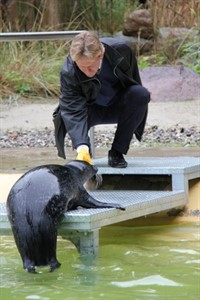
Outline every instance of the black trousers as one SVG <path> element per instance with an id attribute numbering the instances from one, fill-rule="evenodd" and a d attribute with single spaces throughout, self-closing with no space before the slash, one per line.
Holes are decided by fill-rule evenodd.
<path id="1" fill-rule="evenodd" d="M 141 133 L 142 135 L 146 121 L 148 110 L 148 104 L 150 100 L 150 93 L 143 87 L 139 85 L 134 85 L 125 89 L 114 98 L 114 103 L 109 106 L 102 106 L 95 104 L 88 107 L 88 128 L 96 125 L 105 124 L 117 124 L 117 128 L 115 134 L 113 142 L 112 147 L 118 151 L 124 154 L 128 152 L 132 137 L 133 137 L 134 132 L 139 140 L 142 138 L 136 134 L 139 127 L 143 129 Z"/>

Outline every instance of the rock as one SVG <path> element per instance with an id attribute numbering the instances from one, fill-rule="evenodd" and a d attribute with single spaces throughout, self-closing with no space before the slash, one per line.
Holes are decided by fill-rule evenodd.
<path id="1" fill-rule="evenodd" d="M 192 70 L 181 65 L 179 66 L 174 66 L 173 68 L 170 66 L 153 66 L 142 69 L 140 73 L 143 85 L 151 92 L 151 100 L 157 102 L 175 101 L 192 100 L 190 99 L 196 100 L 200 99 L 200 75 L 196 73 Z"/>
<path id="2" fill-rule="evenodd" d="M 140 9 L 131 13 L 126 16 L 125 17 L 124 23 L 123 34 L 129 36 L 134 36 L 147 39 L 150 39 L 154 37 L 153 22 L 151 15 L 149 10 L 145 9 Z"/>

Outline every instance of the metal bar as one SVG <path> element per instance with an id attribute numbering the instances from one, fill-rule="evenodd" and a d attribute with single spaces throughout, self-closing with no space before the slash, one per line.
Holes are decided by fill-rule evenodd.
<path id="1" fill-rule="evenodd" d="M 94 127 L 91 127 L 89 133 L 90 139 L 91 151 L 93 160 L 95 157 L 95 142 L 94 131 Z"/>
<path id="2" fill-rule="evenodd" d="M 83 31 L 53 31 L 51 32 L 14 32 L 4 33 L 0 33 L 0 42 L 19 41 L 42 40 L 49 40 L 66 39 L 66 37 L 72 37 L 81 32 Z"/>

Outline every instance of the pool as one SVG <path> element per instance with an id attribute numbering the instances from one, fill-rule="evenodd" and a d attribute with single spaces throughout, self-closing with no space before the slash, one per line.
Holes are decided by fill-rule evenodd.
<path id="1" fill-rule="evenodd" d="M 46 300 L 76 300 L 80 299 L 95 300 L 102 299 L 109 300 L 113 299 L 126 300 L 148 300 L 152 299 L 165 300 L 195 300 L 199 298 L 200 294 L 200 233 L 198 224 L 194 223 L 169 225 L 149 226 L 134 226 L 129 222 L 102 228 L 100 232 L 100 240 L 99 257 L 94 261 L 86 257 L 81 260 L 78 252 L 72 243 L 58 236 L 57 253 L 58 259 L 62 264 L 60 268 L 51 274 L 48 268 L 38 268 L 39 274 L 30 274 L 23 270 L 22 263 L 15 245 L 12 235 L 0 237 L 0 259 L 1 263 L 0 282 L 0 298 L 8 300 L 16 299 L 17 300 L 31 299 Z"/>

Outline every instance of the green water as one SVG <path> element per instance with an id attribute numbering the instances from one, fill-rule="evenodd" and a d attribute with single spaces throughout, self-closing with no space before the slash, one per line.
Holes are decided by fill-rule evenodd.
<path id="1" fill-rule="evenodd" d="M 1 300 L 10 300 L 14 299 L 19 300 L 28 299 L 51 300 L 77 300 L 81 299 L 94 300 L 102 299 L 107 300 L 113 299 L 126 300 L 149 300 L 154 299 L 163 300 L 194 300 L 200 299 L 200 234 L 199 227 L 193 223 L 189 225 L 173 226 L 172 225 L 143 227 L 121 226 L 112 226 L 104 228 L 100 231 L 100 243 L 99 256 L 96 261 L 81 261 L 78 253 L 74 246 L 68 241 L 58 238 L 58 247 L 57 251 L 58 259 L 62 264 L 58 270 L 50 274 L 48 268 L 39 268 L 39 274 L 30 274 L 25 272 L 22 268 L 21 260 L 14 243 L 12 236 L 1 236 L 0 245 L 0 255 L 1 271 L 0 284 L 1 288 L 0 297 Z"/>

